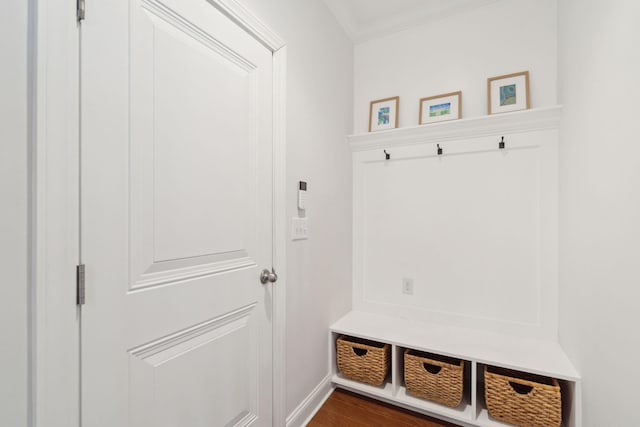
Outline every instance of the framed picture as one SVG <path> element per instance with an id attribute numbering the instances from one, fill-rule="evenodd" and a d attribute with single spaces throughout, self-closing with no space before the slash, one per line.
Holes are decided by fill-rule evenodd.
<path id="1" fill-rule="evenodd" d="M 530 108 L 529 84 L 529 71 L 522 72 L 489 78 L 487 82 L 488 88 L 488 114 L 494 114 L 522 110 Z"/>
<path id="2" fill-rule="evenodd" d="M 394 97 L 371 101 L 370 105 L 370 109 L 369 132 L 391 129 L 398 127 L 399 96 Z"/>
<path id="3" fill-rule="evenodd" d="M 461 118 L 461 91 L 455 92 L 424 98 L 420 99 L 419 125 L 444 121 L 453 120 Z"/>

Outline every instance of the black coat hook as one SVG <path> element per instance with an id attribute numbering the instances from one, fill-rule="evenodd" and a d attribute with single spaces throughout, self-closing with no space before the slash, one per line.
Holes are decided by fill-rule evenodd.
<path id="1" fill-rule="evenodd" d="M 439 144 L 437 144 L 437 155 L 442 155 L 443 153 L 443 151 Z"/>
<path id="2" fill-rule="evenodd" d="M 386 160 L 390 160 L 390 153 L 386 152 L 386 150 L 383 150 L 384 154 L 385 154 L 385 158 Z"/>
<path id="3" fill-rule="evenodd" d="M 502 136 L 501 141 L 499 143 L 499 149 L 504 149 L 505 147 L 504 136 Z"/>

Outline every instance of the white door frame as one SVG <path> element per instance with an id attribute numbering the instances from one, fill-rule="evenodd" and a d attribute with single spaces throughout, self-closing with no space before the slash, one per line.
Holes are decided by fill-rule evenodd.
<path id="1" fill-rule="evenodd" d="M 35 156 L 30 168 L 35 176 L 35 217 L 33 229 L 34 260 L 32 273 L 35 295 L 33 313 L 35 327 L 33 373 L 34 400 L 33 427 L 71 427 L 79 425 L 80 405 L 79 351 L 80 347 L 80 313 L 75 304 L 75 270 L 79 257 L 79 76 L 80 33 L 75 22 L 74 2 L 66 0 L 36 0 L 37 6 L 30 13 L 35 14 L 36 26 L 35 90 L 36 101 L 35 122 Z M 273 289 L 273 426 L 284 426 L 286 418 L 285 397 L 285 375 L 286 229 L 286 45 L 279 36 L 236 0 L 207 0 L 273 52 L 273 158 L 274 220 L 273 265 L 280 277 Z M 87 19 L 91 19 L 91 1 L 87 1 Z"/>

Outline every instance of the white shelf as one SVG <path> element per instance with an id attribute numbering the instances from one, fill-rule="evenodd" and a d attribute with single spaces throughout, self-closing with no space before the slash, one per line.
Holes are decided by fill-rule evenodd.
<path id="1" fill-rule="evenodd" d="M 428 143 L 433 143 L 505 133 L 518 133 L 549 129 L 558 129 L 562 110 L 561 105 L 552 107 L 542 108 L 449 121 L 437 123 L 348 136 L 348 140 L 353 151 L 360 151 L 378 148 Z"/>
<path id="2" fill-rule="evenodd" d="M 331 331 L 424 351 L 506 368 L 572 381 L 577 381 L 581 378 L 557 342 L 521 338 L 491 332 L 454 327 L 408 320 L 394 317 L 362 312 L 352 311 L 331 326 Z"/>

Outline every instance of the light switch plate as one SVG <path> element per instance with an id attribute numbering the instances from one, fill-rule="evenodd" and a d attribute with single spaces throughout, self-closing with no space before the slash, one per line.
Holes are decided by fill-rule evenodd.
<path id="1" fill-rule="evenodd" d="M 308 239 L 308 218 L 304 217 L 303 218 L 297 217 L 292 217 L 292 240 L 303 240 Z"/>

